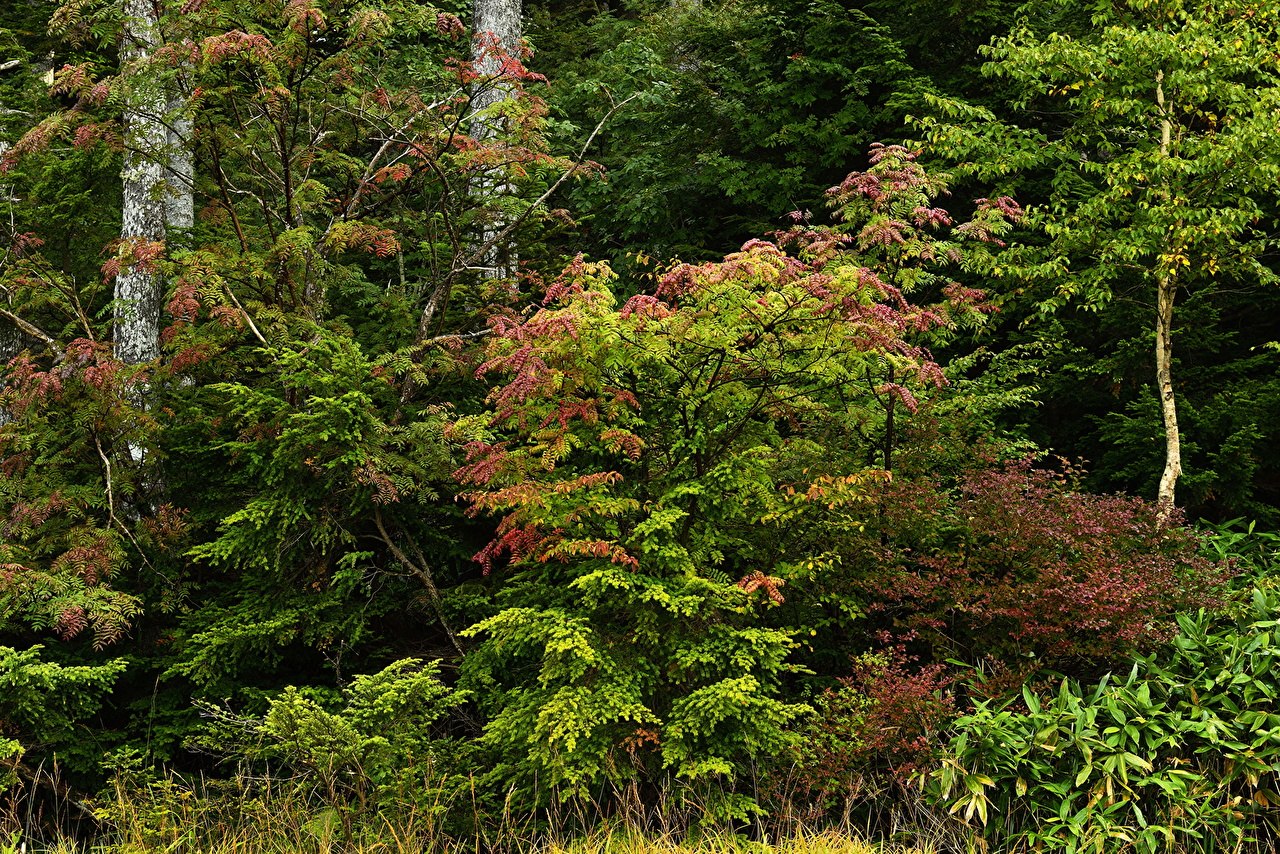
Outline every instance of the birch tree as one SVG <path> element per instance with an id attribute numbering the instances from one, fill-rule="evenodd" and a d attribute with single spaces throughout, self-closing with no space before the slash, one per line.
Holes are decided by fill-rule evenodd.
<path id="1" fill-rule="evenodd" d="M 510 59 L 519 59 L 522 33 L 522 0 L 475 0 L 474 17 L 473 63 L 480 80 L 473 93 L 471 102 L 474 113 L 469 130 L 472 137 L 482 143 L 491 141 L 503 132 L 503 122 L 498 105 L 512 96 L 514 91 L 508 80 Z M 515 276 L 517 254 L 512 240 L 500 236 L 506 225 L 506 217 L 501 214 L 501 198 L 514 192 L 511 186 L 496 170 L 483 175 L 476 189 L 482 201 L 491 201 L 492 214 L 483 221 L 478 235 L 478 248 L 484 249 L 478 264 L 482 278 L 505 279 Z"/>
<path id="2" fill-rule="evenodd" d="M 145 65 L 159 43 L 159 20 L 152 0 L 125 0 L 122 57 L 128 94 L 124 113 L 123 210 L 121 251 L 125 256 L 115 283 L 114 352 L 126 364 L 146 362 L 158 357 L 162 289 L 152 262 L 164 244 L 166 233 L 166 170 L 158 155 L 169 147 L 169 133 L 163 121 L 168 107 L 162 89 L 145 78 Z"/>
<path id="3" fill-rule="evenodd" d="M 166 232 L 184 232 L 194 227 L 194 165 L 192 153 L 192 122 L 185 112 L 185 102 L 180 92 L 172 92 L 168 101 L 166 128 L 167 145 L 165 153 L 164 174 L 166 187 L 165 204 L 165 216 Z"/>
<path id="4" fill-rule="evenodd" d="M 1118 299 L 1137 300 L 1149 306 L 1164 459 L 1155 496 L 1166 514 L 1174 507 L 1182 463 L 1176 348 L 1178 319 L 1175 308 L 1192 290 L 1276 284 L 1277 275 L 1262 262 L 1262 254 L 1275 245 L 1273 199 L 1280 187 L 1280 55 L 1275 50 L 1280 14 L 1276 4 L 1229 0 L 1128 0 L 1091 6 L 1092 17 L 1082 25 L 1080 6 L 1063 0 L 1049 0 L 1026 7 L 1027 17 L 988 49 L 984 73 L 1015 85 L 1014 108 L 1045 124 L 1031 132 L 1001 125 L 992 113 L 938 100 L 936 106 L 968 122 L 921 121 L 931 143 L 967 153 L 976 172 L 990 176 L 1017 170 L 1049 169 L 1053 177 L 1050 199 L 1030 212 L 1049 237 L 1048 246 L 1023 272 L 1053 286 L 1040 311 L 1051 312 L 1073 303 L 1097 312 Z M 1056 19 L 1064 33 L 1032 22 Z"/>

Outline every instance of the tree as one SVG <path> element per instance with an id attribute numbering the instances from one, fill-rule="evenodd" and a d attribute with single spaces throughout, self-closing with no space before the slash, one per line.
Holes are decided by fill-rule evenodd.
<path id="1" fill-rule="evenodd" d="M 872 502 L 872 487 L 885 479 L 895 401 L 906 414 L 943 384 L 942 373 L 918 338 L 977 312 L 984 295 L 943 278 L 940 268 L 964 262 L 963 243 L 981 246 L 1008 228 L 1009 202 L 987 203 L 946 241 L 950 217 L 927 202 L 942 189 L 902 147 L 875 148 L 872 170 L 852 175 L 831 193 L 847 219 L 836 230 L 802 225 L 772 243 L 754 239 L 722 262 L 672 267 L 655 291 L 621 301 L 610 269 L 578 259 L 549 287 L 543 304 L 523 317 L 496 318 L 480 376 L 497 376 L 486 413 L 461 419 L 452 427 L 469 460 L 458 472 L 474 514 L 500 516 L 495 538 L 475 556 L 498 585 L 499 612 L 466 632 L 484 640 L 464 661 L 465 676 L 492 717 L 484 739 L 505 758 L 496 774 L 539 780 L 569 796 L 606 780 L 619 785 L 655 786 L 667 773 L 716 790 L 740 777 L 750 761 L 788 743 L 787 725 L 802 709 L 781 694 L 792 651 L 826 611 L 844 615 L 858 608 L 847 598 L 822 598 L 848 571 L 832 559 L 831 538 L 851 507 Z M 780 624 L 764 615 L 794 595 L 803 605 Z M 731 799 L 722 809 L 740 816 L 751 805 Z M 921 307 L 907 297 L 914 288 L 935 301 Z"/>
<path id="2" fill-rule="evenodd" d="M 470 135 L 478 141 L 487 142 L 499 136 L 504 122 L 499 105 L 517 95 L 511 84 L 518 75 L 522 48 L 522 0 L 474 0 L 474 30 L 472 59 L 476 73 L 480 76 L 473 93 L 471 105 L 475 111 L 470 124 Z M 502 197 L 512 194 L 514 188 L 499 175 L 483 174 L 477 182 L 476 193 L 495 212 L 482 223 L 478 239 L 480 273 L 483 278 L 509 279 L 515 275 L 518 255 L 512 240 L 501 237 L 507 220 L 501 213 Z"/>
<path id="3" fill-rule="evenodd" d="M 1262 256 L 1275 244 L 1268 225 L 1276 220 L 1271 200 L 1280 186 L 1280 139 L 1275 132 L 1276 111 L 1280 108 L 1280 60 L 1273 50 L 1280 10 L 1269 4 L 1191 0 L 1133 0 L 1095 5 L 1088 23 L 1081 22 L 1075 5 L 1049 0 L 1030 6 L 1010 35 L 989 47 L 986 74 L 1012 82 L 1019 110 L 1052 110 L 1053 120 L 1025 132 L 1001 124 L 990 112 L 936 100 L 944 115 L 970 119 L 967 129 L 933 118 L 921 122 L 931 142 L 955 147 L 978 173 L 989 176 L 1014 170 L 1048 169 L 1053 176 L 1051 197 L 1030 218 L 1043 226 L 1049 243 L 1023 271 L 1054 288 L 1038 307 L 1048 313 L 1077 300 L 1093 311 L 1147 291 L 1153 318 L 1155 382 L 1166 449 L 1156 498 L 1171 509 L 1183 465 L 1175 377 L 1175 305 L 1188 294 L 1212 290 L 1224 280 L 1248 286 L 1277 282 Z"/>
<path id="4" fill-rule="evenodd" d="M 114 353 L 125 364 L 148 362 L 158 357 L 163 290 L 156 265 L 164 246 L 167 216 L 165 167 L 160 155 L 168 146 L 170 136 L 164 124 L 166 100 L 153 79 L 148 79 L 147 66 L 160 43 L 159 20 L 156 5 L 150 0 L 125 0 L 122 57 L 125 66 L 122 75 L 128 92 L 124 113 L 123 220 L 119 253 L 121 264 L 115 285 Z"/>
<path id="5" fill-rule="evenodd" d="M 42 100 L 3 163 L 27 204 L 5 219 L 0 275 L 10 321 L 25 331 L 24 352 L 4 369 L 0 403 L 14 419 L 0 430 L 0 643 L 16 646 L 59 637 L 58 654 L 88 655 L 89 641 L 131 651 L 129 679 L 151 678 L 161 696 L 157 749 L 174 749 L 196 723 L 188 698 L 206 689 L 222 696 L 278 682 L 278 667 L 323 682 L 367 653 L 368 626 L 390 611 L 410 622 L 421 599 L 432 616 L 410 634 L 417 644 L 448 636 L 429 627 L 440 618 L 420 546 L 437 561 L 452 547 L 431 512 L 433 473 L 443 480 L 454 466 L 439 435 L 443 392 L 429 386 L 439 374 L 457 375 L 440 341 L 417 343 L 421 305 L 438 284 L 457 281 L 472 202 L 451 188 L 466 187 L 491 150 L 468 139 L 469 63 L 450 56 L 466 32 L 457 18 L 418 3 L 390 1 L 353 8 L 344 2 L 132 5 L 122 74 L 91 51 L 55 74 L 54 102 Z M 171 159 L 172 95 L 187 91 L 193 151 L 200 165 L 198 243 L 161 255 L 159 238 L 180 235 L 170 192 L 190 189 Z M 541 150 L 535 98 L 513 103 L 506 153 L 529 168 L 568 169 Z M 69 14 L 99 15 L 86 25 L 110 51 L 120 37 L 118 9 L 77 6 Z M 130 239 L 122 241 L 118 151 L 127 149 Z M 133 366 L 144 361 L 148 386 L 143 409 Z M 125 705 L 111 711 L 122 727 L 136 711 Z M 113 281 L 129 299 L 112 300 Z"/>

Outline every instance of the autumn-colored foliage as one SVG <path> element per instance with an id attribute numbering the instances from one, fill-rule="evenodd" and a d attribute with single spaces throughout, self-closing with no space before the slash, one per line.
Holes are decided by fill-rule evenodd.
<path id="1" fill-rule="evenodd" d="M 210 797 L 270 814 L 284 801 L 309 814 L 297 844 L 355 850 L 406 814 L 499 850 L 494 817 L 561 832 L 605 821 L 676 829 L 717 824 L 762 839 L 794 820 L 897 832 L 926 823 L 958 847 L 999 809 L 1027 848 L 1082 850 L 1105 827 L 1149 843 L 1184 814 L 1236 832 L 1272 807 L 1276 685 L 1267 672 L 1274 621 L 1274 543 L 1262 532 L 1201 536 L 1174 509 L 1089 484 L 1148 492 L 1157 398 L 1146 392 L 1144 262 L 1176 272 L 1179 401 L 1190 425 L 1182 481 L 1192 519 L 1275 512 L 1265 448 L 1278 423 L 1271 297 L 1218 285 L 1271 280 L 1271 203 L 1232 197 L 1261 147 L 1215 160 L 1242 114 L 1257 131 L 1274 112 L 1244 97 L 1275 72 L 1269 52 L 1280 18 L 1183 3 L 1167 17 L 1227 59 L 1249 49 L 1264 61 L 1231 70 L 1224 112 L 1184 83 L 1223 74 L 1159 27 L 1133 50 L 1187 65 L 1131 69 L 1140 81 L 1120 103 L 1076 73 L 1056 81 L 1071 124 L 1040 136 L 953 125 L 987 113 L 936 94 L 971 89 L 976 70 L 938 72 L 1013 1 L 940 11 L 919 2 L 630 3 L 604 11 L 531 4 L 525 44 L 472 30 L 470 8 L 396 0 L 71 0 L 0 5 L 0 803 L 0 840 L 76 812 L 100 822 L 179 824 L 164 810 L 126 820 L 132 787 L 200 813 Z M 1092 33 L 1089 17 L 1066 1 L 1030 17 L 992 58 L 1033 64 L 1042 26 Z M 988 157 L 941 173 L 937 153 L 900 140 L 904 112 L 936 107 L 947 115 L 911 119 L 943 148 Z M 1086 469 L 1055 457 L 1073 429 L 1102 454 Z M 135 848 L 188 849 L 197 838 L 147 834 Z M 1174 160 L 1235 178 L 1185 185 Z M 1229 13 L 1235 48 L 1199 18 Z M 1043 41 L 1086 65 L 1093 54 L 1056 36 Z M 1258 163 L 1253 187 L 1274 184 L 1275 164 Z M 1185 129 L 1163 145 L 1146 127 Z M 1064 310 L 1081 293 L 1096 315 Z M 92 797 L 114 775 L 119 798 Z"/>
<path id="2" fill-rule="evenodd" d="M 868 577 L 867 590 L 876 600 L 875 608 L 928 641 L 938 658 L 961 658 L 976 662 L 988 657 L 1011 665 L 1027 659 L 1061 668 L 1083 667 L 1160 644 L 1176 630 L 1175 614 L 1216 604 L 1229 571 L 1200 555 L 1194 534 L 1160 520 L 1152 503 L 1131 497 L 1090 495 L 1073 489 L 1066 474 L 1024 460 L 968 474 L 949 495 L 931 481 L 896 483 L 884 491 L 884 544 L 878 554 L 879 571 Z"/>

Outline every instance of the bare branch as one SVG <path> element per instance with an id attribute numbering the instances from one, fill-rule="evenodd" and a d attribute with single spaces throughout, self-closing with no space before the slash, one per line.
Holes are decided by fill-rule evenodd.
<path id="1" fill-rule="evenodd" d="M 439 592 L 429 568 L 410 559 L 392 540 L 384 523 L 380 509 L 375 509 L 374 519 L 381 538 L 399 561 L 417 575 L 427 589 L 439 620 L 455 650 L 461 655 L 464 651 L 445 618 L 443 611 Z"/>
<path id="2" fill-rule="evenodd" d="M 489 252 L 495 246 L 501 243 L 537 209 L 544 203 L 571 177 L 577 172 L 585 160 L 585 156 L 590 146 L 612 116 L 629 102 L 638 97 L 637 93 L 616 104 L 610 109 L 595 127 L 584 144 L 573 164 L 536 200 L 520 215 L 459 263 L 455 263 L 452 273 L 461 272 L 472 266 Z"/>
<path id="3" fill-rule="evenodd" d="M 467 333 L 457 333 L 441 335 L 426 339 L 419 342 L 419 346 L 425 346 L 449 340 L 463 340 L 479 338 L 491 334 L 492 330 L 487 328 Z"/>
<path id="4" fill-rule="evenodd" d="M 224 285 L 224 289 L 230 299 L 234 305 L 239 311 L 255 337 L 263 345 L 267 347 L 268 343 L 254 322 L 252 318 L 239 301 L 232 290 L 229 285 Z"/>
<path id="5" fill-rule="evenodd" d="M 0 316 L 9 320 L 19 328 L 24 333 L 43 342 L 53 353 L 56 361 L 63 361 L 65 355 L 52 337 L 40 329 L 16 314 L 6 309 L 0 309 Z"/>

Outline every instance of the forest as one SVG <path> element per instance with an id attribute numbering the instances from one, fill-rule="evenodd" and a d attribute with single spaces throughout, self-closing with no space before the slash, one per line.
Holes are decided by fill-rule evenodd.
<path id="1" fill-rule="evenodd" d="M 1277 852 L 1280 838 L 1280 0 L 5 0 L 0 3 L 0 853 L 913 854 L 1024 852 Z"/>

